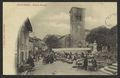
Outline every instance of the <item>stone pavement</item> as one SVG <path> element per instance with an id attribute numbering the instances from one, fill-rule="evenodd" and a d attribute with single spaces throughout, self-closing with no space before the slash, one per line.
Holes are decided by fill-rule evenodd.
<path id="1" fill-rule="evenodd" d="M 69 64 L 61 62 L 62 61 L 57 61 L 52 64 L 45 64 L 47 65 L 42 64 L 42 63 L 41 59 L 39 62 L 35 63 L 36 67 L 35 65 L 35 70 L 27 73 L 27 75 L 109 75 L 105 73 L 100 71 L 91 71 L 93 72 L 89 71 L 86 71 L 82 69 L 72 68 L 73 64 Z"/>

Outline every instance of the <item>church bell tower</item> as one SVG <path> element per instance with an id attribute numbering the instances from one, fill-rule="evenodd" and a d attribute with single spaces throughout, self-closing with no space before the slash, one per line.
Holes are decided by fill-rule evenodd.
<path id="1" fill-rule="evenodd" d="M 72 7 L 70 11 L 70 30 L 71 40 L 72 38 L 71 43 L 72 47 L 77 47 L 75 48 L 80 47 L 81 47 L 85 45 L 85 27 L 84 29 L 85 23 L 85 8 L 82 8 Z"/>

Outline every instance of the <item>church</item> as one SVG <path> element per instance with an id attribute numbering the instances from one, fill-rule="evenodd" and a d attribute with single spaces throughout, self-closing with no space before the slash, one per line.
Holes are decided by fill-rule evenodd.
<path id="1" fill-rule="evenodd" d="M 72 7 L 70 11 L 69 10 L 70 16 L 70 34 L 65 35 L 60 38 L 59 39 L 60 47 L 63 48 L 73 48 L 84 47 L 86 43 L 85 40 L 86 35 L 89 33 L 89 30 L 86 30 L 85 27 L 85 8 Z"/>

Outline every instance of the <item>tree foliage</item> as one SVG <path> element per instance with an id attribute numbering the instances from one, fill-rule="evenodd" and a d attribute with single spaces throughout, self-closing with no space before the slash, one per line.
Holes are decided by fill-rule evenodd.
<path id="1" fill-rule="evenodd" d="M 87 35 L 86 40 L 87 42 L 92 43 L 95 41 L 97 42 L 98 45 L 98 47 L 97 47 L 98 50 L 101 50 L 102 49 L 102 46 L 110 46 L 111 44 L 115 44 L 116 39 L 115 38 L 116 38 L 116 28 L 117 26 L 114 26 L 113 28 L 109 29 L 104 26 L 100 26 L 100 27 L 92 29 L 91 32 Z M 113 43 L 112 41 L 114 41 Z M 112 43 L 111 43 L 112 42 Z"/>
<path id="2" fill-rule="evenodd" d="M 44 38 L 44 40 L 48 47 L 53 48 L 57 48 L 59 43 L 58 41 L 58 37 L 55 35 L 46 35 L 48 36 Z"/>
<path id="3" fill-rule="evenodd" d="M 117 51 L 117 26 L 115 26 L 111 28 L 110 31 L 109 39 L 109 43 L 111 47 L 110 46 L 111 50 L 116 49 Z"/>

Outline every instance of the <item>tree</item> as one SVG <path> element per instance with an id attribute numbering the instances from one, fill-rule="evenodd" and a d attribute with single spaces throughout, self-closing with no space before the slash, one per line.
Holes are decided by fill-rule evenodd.
<path id="1" fill-rule="evenodd" d="M 55 35 L 47 35 L 44 39 L 44 40 L 48 47 L 53 48 L 57 48 L 59 44 L 59 41 L 57 36 Z"/>
<path id="2" fill-rule="evenodd" d="M 109 38 L 110 50 L 112 51 L 117 50 L 117 25 L 115 26 L 110 29 L 110 32 L 109 35 L 110 33 Z"/>
<path id="3" fill-rule="evenodd" d="M 87 35 L 86 40 L 87 42 L 92 43 L 95 41 L 96 41 L 98 45 L 97 48 L 99 50 L 103 49 L 102 48 L 102 46 L 108 46 L 109 43 L 108 42 L 109 32 L 110 30 L 104 26 L 100 26 L 100 27 L 92 29 L 90 33 Z"/>

